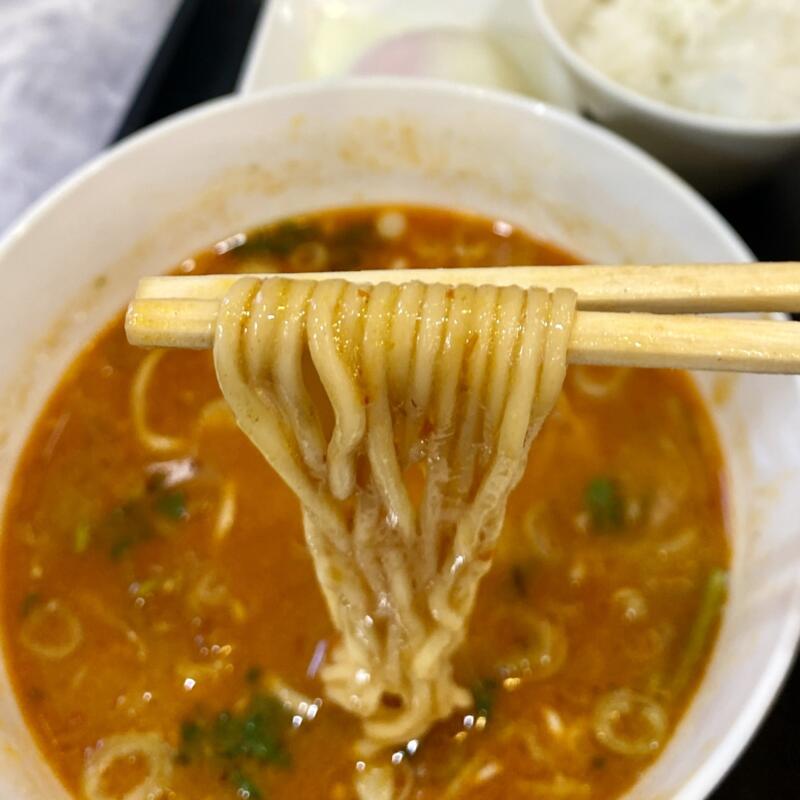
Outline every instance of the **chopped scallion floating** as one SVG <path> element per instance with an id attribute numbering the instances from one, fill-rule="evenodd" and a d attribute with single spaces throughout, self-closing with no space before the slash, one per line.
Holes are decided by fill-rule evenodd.
<path id="1" fill-rule="evenodd" d="M 157 512 L 166 517 L 173 520 L 180 520 L 188 517 L 185 494 L 179 490 L 172 492 L 162 492 L 156 497 L 154 505 Z"/>
<path id="2" fill-rule="evenodd" d="M 246 670 L 245 675 L 245 680 L 248 684 L 253 685 L 257 685 L 260 680 L 262 675 L 262 671 L 260 667 L 256 665 L 253 665 Z"/>
<path id="3" fill-rule="evenodd" d="M 22 600 L 20 608 L 20 614 L 22 618 L 27 617 L 30 613 L 41 601 L 41 595 L 37 592 L 29 592 Z"/>
<path id="4" fill-rule="evenodd" d="M 111 509 L 105 516 L 95 523 L 81 522 L 75 529 L 73 541 L 73 551 L 78 554 L 83 553 L 95 542 L 102 547 L 107 547 L 112 560 L 119 560 L 128 553 L 131 548 L 163 532 L 163 527 L 157 524 L 159 517 L 176 523 L 185 520 L 189 517 L 186 494 L 179 490 L 151 489 L 144 494 L 132 497 Z"/>
<path id="5" fill-rule="evenodd" d="M 597 531 L 606 532 L 621 529 L 624 523 L 624 501 L 618 484 L 614 479 L 607 477 L 596 477 L 587 483 L 584 494 L 584 502 L 589 515 L 592 528 Z"/>
<path id="6" fill-rule="evenodd" d="M 237 795 L 240 800 L 260 800 L 263 796 L 257 785 L 241 770 L 235 770 L 230 777 L 231 782 L 236 790 Z"/>
<path id="7" fill-rule="evenodd" d="M 178 764 L 189 764 L 202 759 L 224 764 L 239 797 L 257 800 L 263 796 L 258 786 L 245 771 L 256 765 L 288 767 L 292 761 L 286 745 L 286 735 L 291 728 L 291 716 L 277 698 L 268 694 L 255 694 L 246 708 L 240 712 L 223 711 L 209 719 L 186 720 L 181 727 L 181 743 L 177 758 Z"/>
<path id="8" fill-rule="evenodd" d="M 134 545 L 151 538 L 155 534 L 144 504 L 139 500 L 131 500 L 113 509 L 98 527 L 99 537 L 109 542 L 109 552 L 113 560 L 120 560 Z"/>
<path id="9" fill-rule="evenodd" d="M 475 711 L 478 716 L 483 716 L 488 719 L 491 715 L 498 689 L 498 682 L 491 678 L 485 678 L 478 681 L 472 688 L 472 693 L 475 707 Z"/>
<path id="10" fill-rule="evenodd" d="M 154 593 L 159 587 L 161 583 L 161 579 L 156 577 L 152 577 L 140 582 L 137 585 L 136 595 L 142 597 L 146 597 Z"/>
<path id="11" fill-rule="evenodd" d="M 288 256 L 295 248 L 304 243 L 320 239 L 322 234 L 317 224 L 296 220 L 289 220 L 277 225 L 264 228 L 251 233 L 243 244 L 232 251 L 235 256 L 271 255 L 281 257 Z"/>
<path id="12" fill-rule="evenodd" d="M 709 637 L 727 597 L 728 587 L 728 572 L 720 568 L 713 568 L 709 574 L 704 587 L 698 612 L 690 629 L 686 646 L 681 656 L 671 682 L 670 688 L 673 695 L 678 695 L 684 690 L 695 672 L 696 666 L 707 649 Z"/>
<path id="13" fill-rule="evenodd" d="M 91 528 L 88 522 L 82 520 L 76 527 L 74 532 L 73 551 L 76 554 L 83 554 L 89 546 L 91 539 Z"/>

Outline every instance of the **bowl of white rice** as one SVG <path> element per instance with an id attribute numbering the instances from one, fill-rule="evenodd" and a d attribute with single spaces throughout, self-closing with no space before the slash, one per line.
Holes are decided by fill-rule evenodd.
<path id="1" fill-rule="evenodd" d="M 541 33 L 565 69 L 573 95 L 571 99 L 580 111 L 636 142 L 705 191 L 719 193 L 741 185 L 765 173 L 800 145 L 800 0 L 531 0 Z"/>

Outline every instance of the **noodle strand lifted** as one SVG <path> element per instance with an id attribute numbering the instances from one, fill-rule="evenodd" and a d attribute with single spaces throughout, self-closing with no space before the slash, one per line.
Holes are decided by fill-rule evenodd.
<path id="1" fill-rule="evenodd" d="M 342 637 L 322 673 L 328 697 L 364 720 L 363 754 L 421 736 L 433 722 L 470 703 L 469 694 L 454 681 L 450 659 L 463 641 L 480 580 L 489 568 L 510 492 L 523 474 L 529 448 L 561 390 L 575 305 L 574 292 L 421 284 L 357 286 L 344 282 L 241 278 L 223 300 L 213 346 L 219 384 L 240 425 L 298 497 L 302 505 L 306 538 L 332 619 Z"/>

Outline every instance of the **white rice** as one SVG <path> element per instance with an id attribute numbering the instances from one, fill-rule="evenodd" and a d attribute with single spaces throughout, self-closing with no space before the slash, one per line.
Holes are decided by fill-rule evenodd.
<path id="1" fill-rule="evenodd" d="M 800 0 L 594 0 L 572 33 L 572 43 L 578 52 L 608 77 L 642 94 L 687 110 L 727 117 L 765 121 L 800 120 Z"/>

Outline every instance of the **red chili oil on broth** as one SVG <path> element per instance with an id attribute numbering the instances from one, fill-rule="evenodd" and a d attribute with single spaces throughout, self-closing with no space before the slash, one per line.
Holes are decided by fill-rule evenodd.
<path id="1" fill-rule="evenodd" d="M 297 501 L 234 424 L 221 401 L 209 352 L 149 354 L 126 345 L 121 317 L 99 334 L 73 365 L 48 403 L 19 462 L 5 515 L 2 542 L 2 596 L 6 656 L 20 704 L 48 762 L 72 792 L 94 798 L 143 797 L 161 787 L 165 797 L 210 800 L 240 798 L 354 798 L 356 721 L 324 699 L 318 672 L 333 633 L 305 546 Z M 713 427 L 689 377 L 678 372 L 571 368 L 557 406 L 534 445 L 527 470 L 511 501 L 494 566 L 483 582 L 456 673 L 474 695 L 475 708 L 436 725 L 429 735 L 381 758 L 395 760 L 399 783 L 416 799 L 617 798 L 659 754 L 700 681 L 719 626 L 729 558 L 722 507 L 720 454 Z M 506 224 L 439 210 L 400 207 L 333 211 L 294 219 L 234 238 L 183 263 L 183 272 L 312 271 L 364 268 L 569 263 L 571 257 Z M 137 422 L 130 408 L 138 382 L 147 413 Z"/>

